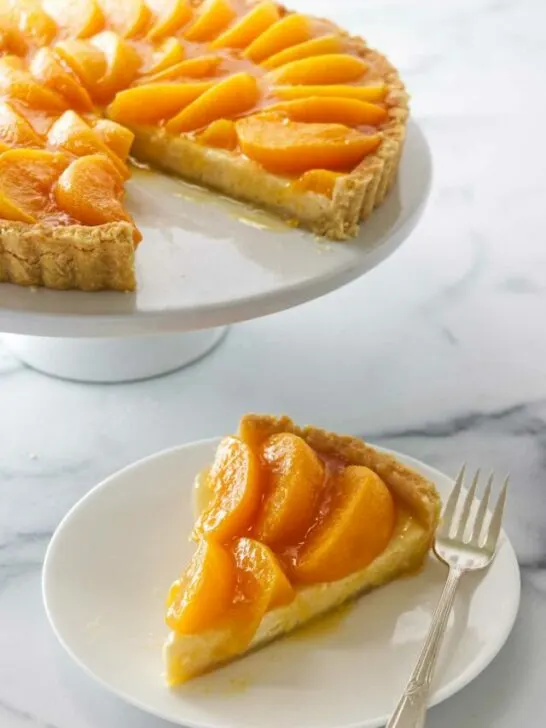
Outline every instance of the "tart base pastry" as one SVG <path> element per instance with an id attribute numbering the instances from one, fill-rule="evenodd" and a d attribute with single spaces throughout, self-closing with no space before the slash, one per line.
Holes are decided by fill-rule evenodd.
<path id="1" fill-rule="evenodd" d="M 125 222 L 110 223 L 94 227 L 75 225 L 53 227 L 45 224 L 31 225 L 25 223 L 4 221 L 0 220 L 0 282 L 10 282 L 25 286 L 43 286 L 54 289 L 77 289 L 85 291 L 113 290 L 122 291 L 133 291 L 136 286 L 134 267 L 135 248 L 133 240 L 133 226 Z"/>
<path id="2" fill-rule="evenodd" d="M 422 565 L 430 548 L 440 516 L 440 500 L 434 485 L 419 474 L 388 455 L 372 448 L 356 438 L 336 435 L 313 427 L 298 428 L 288 417 L 249 415 L 241 420 L 240 435 L 248 442 L 260 442 L 277 433 L 291 433 L 300 437 L 318 454 L 327 458 L 334 458 L 347 464 L 365 466 L 379 475 L 393 496 L 397 507 L 397 514 L 393 534 L 387 546 L 368 566 L 337 581 L 298 587 L 293 601 L 286 605 L 268 611 L 249 645 L 242 653 L 225 655 L 230 640 L 229 627 L 212 629 L 196 634 L 183 634 L 172 631 L 163 647 L 167 682 L 172 685 L 180 683 L 266 645 L 312 620 L 373 589 L 386 584 L 402 576 L 415 573 Z"/>

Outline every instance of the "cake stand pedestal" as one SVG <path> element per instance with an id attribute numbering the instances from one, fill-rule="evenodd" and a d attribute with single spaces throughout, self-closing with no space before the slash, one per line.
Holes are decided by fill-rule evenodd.
<path id="1" fill-rule="evenodd" d="M 104 338 L 61 338 L 18 335 L 5 335 L 4 341 L 10 351 L 25 364 L 45 374 L 69 380 L 102 383 L 112 383 L 141 380 L 169 373 L 195 362 L 213 350 L 222 340 L 227 332 L 227 327 L 218 327 L 180 334 L 148 335 L 123 338 L 112 337 Z"/>
<path id="2" fill-rule="evenodd" d="M 112 292 L 92 293 L 27 289 L 6 284 L 0 286 L 0 331 L 9 349 L 26 364 L 49 375 L 87 382 L 122 382 L 158 376 L 195 362 L 219 345 L 229 324 L 274 313 L 322 296 L 367 273 L 395 251 L 414 229 L 426 204 L 432 176 L 430 152 L 423 135 L 416 123 L 411 121 L 397 181 L 386 200 L 363 226 L 358 239 L 343 244 L 316 239 L 311 233 L 283 226 L 273 217 L 161 174 L 138 171 L 128 185 L 128 205 L 145 237 L 137 252 L 137 293 L 128 294 Z"/>

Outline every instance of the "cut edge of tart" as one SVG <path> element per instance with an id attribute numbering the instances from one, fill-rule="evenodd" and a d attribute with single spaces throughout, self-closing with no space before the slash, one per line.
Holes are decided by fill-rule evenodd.
<path id="1" fill-rule="evenodd" d="M 364 40 L 352 38 L 353 42 L 362 43 L 361 58 L 373 57 L 376 67 L 382 68 L 382 78 L 387 88 L 386 97 L 390 104 L 388 121 L 379 132 L 380 140 L 377 150 L 368 154 L 350 173 L 338 175 L 330 195 L 297 187 L 289 177 L 273 173 L 247 156 L 202 144 L 190 137 L 170 133 L 165 126 L 153 127 L 127 124 L 135 136 L 133 153 L 139 160 L 193 182 L 199 183 L 238 199 L 261 206 L 321 236 L 337 241 L 353 238 L 358 234 L 360 222 L 366 220 L 382 202 L 395 181 L 404 144 L 408 111 L 408 97 L 397 71 L 384 56 L 366 46 Z"/>
<path id="2" fill-rule="evenodd" d="M 390 455 L 375 449 L 357 438 L 330 433 L 314 427 L 298 427 L 287 417 L 247 415 L 241 419 L 238 437 L 252 448 L 259 447 L 272 436 L 288 433 L 302 439 L 321 459 L 338 461 L 347 466 L 363 466 L 377 475 L 390 492 L 396 505 L 394 527 L 386 547 L 366 566 L 336 580 L 307 584 L 300 582 L 288 587 L 296 591 L 285 605 L 269 607 L 254 632 L 241 642 L 232 623 L 220 621 L 205 629 L 192 632 L 171 630 L 163 649 L 166 680 L 171 687 L 212 670 L 258 649 L 377 587 L 384 585 L 402 576 L 414 574 L 422 565 L 431 546 L 440 516 L 440 499 L 434 484 Z M 283 601 L 275 598 L 275 605 Z M 282 584 L 276 590 L 282 592 Z M 250 540 L 243 537 L 240 542 Z"/>
<path id="3" fill-rule="evenodd" d="M 127 222 L 114 222 L 96 226 L 72 225 L 54 227 L 46 224 L 33 224 L 0 220 L 0 282 L 9 282 L 31 287 L 44 287 L 61 290 L 76 289 L 84 291 L 114 290 L 119 291 L 133 291 L 136 286 L 134 261 L 135 257 L 134 226 Z"/>

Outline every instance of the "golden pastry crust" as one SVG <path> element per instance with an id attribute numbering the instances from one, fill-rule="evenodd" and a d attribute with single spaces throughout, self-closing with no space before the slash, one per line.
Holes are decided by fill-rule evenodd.
<path id="1" fill-rule="evenodd" d="M 43 286 L 54 289 L 79 289 L 85 291 L 113 290 L 122 291 L 133 291 L 136 286 L 134 268 L 135 246 L 133 240 L 133 226 L 125 222 L 110 223 L 94 227 L 80 225 L 54 226 L 43 224 L 31 224 L 0 220 L 0 282 L 10 282 L 25 286 Z"/>

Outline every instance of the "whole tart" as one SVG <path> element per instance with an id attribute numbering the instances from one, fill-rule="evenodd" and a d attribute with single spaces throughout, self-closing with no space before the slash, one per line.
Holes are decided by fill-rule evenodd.
<path id="1" fill-rule="evenodd" d="M 289 418 L 247 414 L 241 421 L 237 435 L 222 439 L 210 468 L 197 478 L 200 509 L 192 536 L 197 546 L 192 560 L 172 586 L 167 599 L 166 621 L 171 631 L 164 645 L 165 675 L 170 686 L 181 683 L 260 648 L 352 599 L 419 569 L 429 551 L 439 519 L 441 501 L 433 484 L 400 462 L 356 438 L 329 433 L 314 427 L 299 428 Z"/>
<path id="2" fill-rule="evenodd" d="M 134 290 L 134 252 L 141 237 L 123 203 L 124 185 L 130 174 L 129 157 L 269 210 L 287 220 L 335 241 L 355 237 L 361 224 L 383 200 L 396 177 L 408 117 L 407 95 L 395 69 L 383 55 L 329 21 L 290 11 L 271 0 L 81 0 L 0 0 L 0 281 L 55 288 Z"/>

